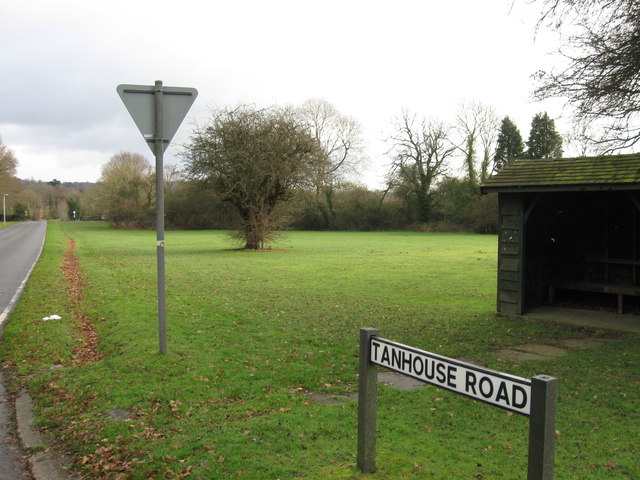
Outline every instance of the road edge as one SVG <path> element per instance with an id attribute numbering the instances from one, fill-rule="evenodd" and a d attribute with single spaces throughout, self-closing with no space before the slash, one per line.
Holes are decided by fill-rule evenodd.
<path id="1" fill-rule="evenodd" d="M 18 436 L 24 450 L 29 453 L 28 461 L 32 476 L 36 480 L 75 480 L 80 478 L 63 468 L 54 458 L 51 452 L 45 445 L 40 434 L 35 427 L 32 399 L 26 389 L 22 389 L 15 398 L 13 405 Z M 46 222 L 40 247 L 35 259 L 15 293 L 6 307 L 0 314 L 0 337 L 4 329 L 4 325 L 23 294 L 29 278 L 39 260 L 45 245 L 48 223 Z M 0 376 L 0 381 L 4 380 Z"/>
<path id="2" fill-rule="evenodd" d="M 31 397 L 26 389 L 22 389 L 17 395 L 14 403 L 18 435 L 24 448 L 30 455 L 28 460 L 31 472 L 35 480 L 78 480 L 81 478 L 69 471 L 63 464 L 64 457 L 60 455 L 48 448 L 40 433 L 35 426 L 35 418 L 33 412 L 33 405 Z"/>
<path id="3" fill-rule="evenodd" d="M 18 301 L 22 295 L 26 286 L 27 282 L 37 263 L 42 253 L 46 239 L 48 224 L 45 220 L 45 227 L 40 248 L 33 263 L 13 296 L 7 306 L 1 314 L 0 312 L 0 335 L 2 335 L 4 328 L 4 324 L 15 307 Z"/>

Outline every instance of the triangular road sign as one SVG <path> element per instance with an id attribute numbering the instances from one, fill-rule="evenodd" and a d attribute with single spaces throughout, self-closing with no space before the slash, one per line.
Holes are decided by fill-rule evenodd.
<path id="1" fill-rule="evenodd" d="M 155 86 L 135 85 L 122 84 L 117 87 L 117 92 L 150 148 L 155 154 Z M 164 145 L 163 151 L 165 150 L 194 102 L 198 93 L 195 88 L 162 86 L 163 100 L 163 127 L 162 138 Z"/>

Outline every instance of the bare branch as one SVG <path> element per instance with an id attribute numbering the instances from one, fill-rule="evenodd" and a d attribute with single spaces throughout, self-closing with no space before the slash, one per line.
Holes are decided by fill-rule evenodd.
<path id="1" fill-rule="evenodd" d="M 389 153 L 393 159 L 388 176 L 388 184 L 396 189 L 404 189 L 417 199 L 418 211 L 418 220 L 423 221 L 428 221 L 432 211 L 431 190 L 437 179 L 444 174 L 448 166 L 448 161 L 457 148 L 449 139 L 449 128 L 441 122 L 434 120 L 418 120 L 415 114 L 411 114 L 407 111 L 403 111 L 400 117 L 395 119 L 395 133 L 387 140 L 391 146 Z"/>
<path id="2" fill-rule="evenodd" d="M 568 21 L 579 31 L 569 36 L 560 51 L 569 64 L 563 71 L 540 72 L 537 76 L 540 83 L 533 94 L 540 100 L 555 97 L 566 98 L 568 102 L 576 107 L 576 114 L 579 121 L 587 122 L 597 119 L 608 119 L 610 126 L 604 130 L 610 136 L 600 141 L 609 144 L 612 151 L 633 147 L 640 139 L 640 133 L 637 126 L 640 120 L 640 0 L 543 0 L 543 12 L 537 25 L 546 24 L 558 30 Z"/>

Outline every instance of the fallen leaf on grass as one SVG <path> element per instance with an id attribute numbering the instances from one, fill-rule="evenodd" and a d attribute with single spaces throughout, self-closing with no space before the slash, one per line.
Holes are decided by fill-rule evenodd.
<path id="1" fill-rule="evenodd" d="M 193 466 L 189 466 L 183 471 L 178 473 L 179 478 L 184 478 L 188 476 L 190 476 L 194 469 L 194 467 Z"/>
<path id="2" fill-rule="evenodd" d="M 613 470 L 619 468 L 620 466 L 620 465 L 612 461 L 608 461 L 605 465 L 609 470 Z"/>

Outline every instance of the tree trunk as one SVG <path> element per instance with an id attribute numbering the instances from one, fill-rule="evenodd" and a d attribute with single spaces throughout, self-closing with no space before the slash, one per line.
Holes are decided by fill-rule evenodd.
<path id="1" fill-rule="evenodd" d="M 420 185 L 416 192 L 416 196 L 418 211 L 418 218 L 420 222 L 429 222 L 431 215 L 431 206 L 430 202 L 431 198 L 426 185 Z"/>
<path id="2" fill-rule="evenodd" d="M 270 212 L 255 207 L 249 211 L 248 211 L 243 215 L 244 223 L 242 232 L 245 240 L 245 249 L 250 250 L 256 250 L 263 249 L 267 233 L 269 232 L 270 226 Z"/>

